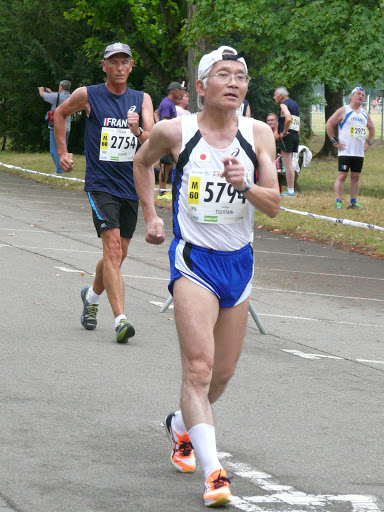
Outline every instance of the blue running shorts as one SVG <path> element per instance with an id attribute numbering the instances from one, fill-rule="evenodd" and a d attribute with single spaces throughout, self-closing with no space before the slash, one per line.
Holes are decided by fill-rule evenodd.
<path id="1" fill-rule="evenodd" d="M 176 280 L 183 276 L 212 292 L 218 298 L 220 307 L 229 308 L 239 304 L 248 298 L 251 292 L 253 273 L 253 251 L 250 244 L 238 250 L 227 252 L 203 248 L 175 238 L 172 242 L 168 252 L 170 261 L 171 279 L 168 287 L 171 294 L 173 294 L 173 285 Z"/>

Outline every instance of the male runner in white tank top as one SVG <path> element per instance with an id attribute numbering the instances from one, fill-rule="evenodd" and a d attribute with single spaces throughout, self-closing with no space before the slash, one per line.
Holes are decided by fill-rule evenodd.
<path id="1" fill-rule="evenodd" d="M 236 110 L 242 103 L 246 94 L 249 78 L 245 61 L 233 48 L 222 47 L 202 57 L 199 66 L 196 87 L 202 112 L 195 116 L 183 116 L 154 126 L 148 140 L 137 153 L 134 160 L 134 176 L 146 223 L 146 239 L 149 243 L 161 244 L 165 237 L 163 221 L 157 216 L 153 199 L 154 181 L 153 164 L 164 154 L 172 154 L 177 167 L 173 182 L 173 223 L 174 239 L 169 250 L 171 273 L 169 288 L 173 294 L 175 318 L 179 339 L 182 365 L 181 410 L 170 414 L 165 418 L 165 428 L 172 444 L 171 463 L 180 472 L 193 472 L 196 466 L 195 451 L 203 468 L 205 476 L 204 502 L 206 506 L 224 505 L 230 501 L 229 479 L 217 456 L 214 422 L 211 406 L 221 395 L 235 370 L 245 336 L 253 270 L 252 242 L 254 207 L 271 217 L 276 216 L 281 206 L 275 166 L 275 142 L 271 130 L 265 123 L 236 115 Z M 259 183 L 256 185 L 256 169 Z"/>
<path id="2" fill-rule="evenodd" d="M 364 209 L 357 201 L 359 189 L 359 182 L 364 160 L 364 154 L 368 149 L 372 145 L 375 133 L 375 128 L 370 116 L 362 107 L 363 102 L 365 98 L 365 90 L 361 87 L 355 87 L 350 94 L 349 105 L 340 107 L 328 120 L 326 124 L 326 131 L 331 141 L 338 149 L 338 174 L 335 181 L 334 187 L 336 199 L 336 209 L 342 209 L 342 198 L 345 182 L 348 175 L 348 170 L 351 170 L 350 194 L 351 198 L 348 208 L 357 209 Z M 334 127 L 339 124 L 339 138 L 335 138 Z M 366 140 L 367 134 L 365 129 L 368 129 L 368 139 Z"/>

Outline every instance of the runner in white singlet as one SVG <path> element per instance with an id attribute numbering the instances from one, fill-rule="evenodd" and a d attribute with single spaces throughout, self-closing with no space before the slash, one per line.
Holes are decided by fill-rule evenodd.
<path id="1" fill-rule="evenodd" d="M 146 241 L 159 245 L 165 238 L 163 221 L 156 214 L 153 195 L 154 183 L 153 165 L 161 155 L 170 153 L 177 164 L 172 184 L 174 237 L 169 250 L 171 273 L 170 289 L 173 294 L 175 317 L 180 346 L 182 367 L 181 411 L 170 413 L 165 419 L 165 428 L 172 444 L 171 463 L 180 472 L 193 472 L 196 466 L 195 452 L 202 466 L 205 476 L 204 502 L 206 506 L 218 506 L 230 502 L 229 479 L 217 456 L 214 425 L 211 406 L 222 394 L 235 369 L 245 336 L 253 266 L 252 243 L 254 207 L 271 217 L 276 216 L 281 206 L 275 166 L 275 142 L 271 130 L 265 123 L 236 115 L 236 109 L 243 103 L 249 80 L 245 60 L 231 47 L 222 47 L 203 56 L 199 64 L 196 86 L 201 113 L 196 116 L 181 117 L 155 125 L 148 140 L 137 153 L 134 160 L 134 177 L 146 224 Z"/>
<path id="2" fill-rule="evenodd" d="M 326 132 L 332 142 L 338 150 L 338 174 L 335 181 L 334 187 L 336 199 L 336 209 L 342 209 L 342 198 L 345 182 L 348 175 L 348 171 L 351 170 L 350 194 L 351 198 L 348 208 L 359 209 L 364 209 L 357 201 L 359 189 L 359 182 L 364 160 L 364 155 L 368 148 L 372 145 L 375 133 L 375 127 L 369 115 L 362 107 L 365 97 L 365 90 L 361 87 L 355 87 L 350 94 L 349 105 L 341 107 L 329 118 L 326 124 Z M 336 139 L 334 129 L 338 124 L 339 130 L 339 138 Z"/>

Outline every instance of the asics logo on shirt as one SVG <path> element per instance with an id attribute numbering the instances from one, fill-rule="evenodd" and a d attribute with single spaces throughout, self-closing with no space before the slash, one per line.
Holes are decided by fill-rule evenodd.
<path id="1" fill-rule="evenodd" d="M 234 150 L 231 155 L 237 157 L 239 155 L 240 149 L 238 148 Z"/>

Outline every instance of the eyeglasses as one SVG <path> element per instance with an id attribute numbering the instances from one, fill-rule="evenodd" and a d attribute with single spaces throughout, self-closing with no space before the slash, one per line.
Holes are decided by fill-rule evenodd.
<path id="1" fill-rule="evenodd" d="M 209 75 L 203 78 L 213 77 L 216 77 L 217 80 L 222 83 L 228 83 L 234 78 L 237 84 L 244 85 L 248 85 L 251 79 L 249 75 L 241 73 L 234 75 L 227 72 L 222 71 L 215 74 Z"/>
<path id="2" fill-rule="evenodd" d="M 365 89 L 361 87 L 355 87 L 352 92 L 353 93 L 357 91 L 361 91 L 365 93 Z"/>

